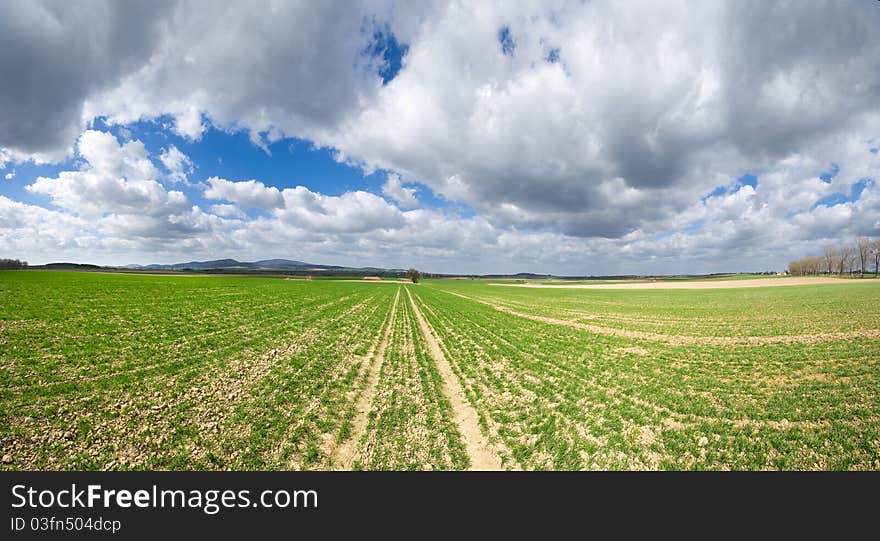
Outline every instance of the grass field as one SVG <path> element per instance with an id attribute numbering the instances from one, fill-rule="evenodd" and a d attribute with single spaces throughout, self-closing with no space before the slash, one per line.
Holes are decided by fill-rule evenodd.
<path id="1" fill-rule="evenodd" d="M 121 275 L 65 272 L 0 271 L 0 443 L 3 469 L 626 469 L 880 469 L 880 282 L 763 288 L 684 290 L 564 290 L 497 287 L 471 280 L 428 280 L 418 285 L 250 277 Z"/>

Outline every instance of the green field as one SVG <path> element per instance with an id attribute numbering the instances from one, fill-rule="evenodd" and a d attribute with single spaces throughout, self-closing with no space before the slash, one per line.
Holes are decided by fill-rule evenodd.
<path id="1" fill-rule="evenodd" d="M 3 469 L 458 469 L 490 467 L 529 469 L 880 469 L 880 282 L 736 289 L 674 290 L 564 290 L 499 287 L 472 280 L 429 280 L 417 285 L 251 277 L 121 275 L 67 272 L 0 271 L 0 443 Z"/>

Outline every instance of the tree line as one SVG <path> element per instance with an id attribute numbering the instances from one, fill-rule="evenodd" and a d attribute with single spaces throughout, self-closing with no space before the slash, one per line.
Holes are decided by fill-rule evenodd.
<path id="1" fill-rule="evenodd" d="M 793 275 L 848 274 L 857 274 L 864 275 L 872 270 L 875 275 L 880 274 L 880 238 L 859 237 L 851 244 L 827 245 L 821 254 L 793 261 L 789 265 L 789 273 Z"/>
<path id="2" fill-rule="evenodd" d="M 17 259 L 10 259 L 0 258 L 0 269 L 6 270 L 11 269 L 25 269 L 29 264 L 25 261 L 21 261 Z"/>

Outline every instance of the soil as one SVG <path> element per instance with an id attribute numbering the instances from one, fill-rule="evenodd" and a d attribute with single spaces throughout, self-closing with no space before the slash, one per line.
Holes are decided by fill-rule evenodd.
<path id="1" fill-rule="evenodd" d="M 368 415 L 374 398 L 385 353 L 394 323 L 397 306 L 400 294 L 399 289 L 395 296 L 381 342 L 376 349 L 365 368 L 367 372 L 367 380 L 366 385 L 359 397 L 355 407 L 355 415 L 351 423 L 351 432 L 348 438 L 340 444 L 332 455 L 331 462 L 336 469 L 345 470 L 351 470 L 358 457 L 359 445 L 368 425 Z"/>
<path id="2" fill-rule="evenodd" d="M 463 390 L 456 376 L 448 362 L 417 305 L 407 290 L 407 292 L 417 320 L 428 345 L 432 356 L 435 360 L 443 380 L 443 390 L 452 405 L 454 418 L 461 434 L 470 462 L 471 470 L 503 470 L 501 461 L 481 431 L 478 421 L 479 417 L 475 409 L 468 403 Z"/>

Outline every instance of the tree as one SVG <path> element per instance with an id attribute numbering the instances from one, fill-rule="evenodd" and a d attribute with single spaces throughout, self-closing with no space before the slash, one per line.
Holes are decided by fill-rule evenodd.
<path id="1" fill-rule="evenodd" d="M 871 263 L 873 263 L 875 275 L 880 275 L 880 238 L 872 237 L 858 237 L 854 245 L 826 245 L 821 256 L 809 257 L 793 261 L 789 264 L 789 270 L 792 275 L 835 274 L 842 275 L 846 273 L 852 274 L 857 272 L 863 275 L 869 271 Z"/>
<path id="2" fill-rule="evenodd" d="M 823 257 L 824 269 L 826 273 L 831 274 L 836 270 L 838 258 L 838 251 L 837 247 L 829 245 L 825 247 Z"/>
<path id="3" fill-rule="evenodd" d="M 421 278 L 421 272 L 413 268 L 411 268 L 406 271 L 406 276 L 414 283 L 418 283 Z"/>
<path id="4" fill-rule="evenodd" d="M 28 265 L 26 261 L 22 261 L 15 259 L 0 259 L 0 269 L 25 269 Z"/>
<path id="5" fill-rule="evenodd" d="M 867 269 L 867 263 L 872 243 L 871 239 L 864 237 L 859 237 L 856 242 L 856 246 L 860 265 L 860 274 L 864 275 Z"/>
<path id="6" fill-rule="evenodd" d="M 880 275 L 880 238 L 873 240 L 871 244 L 871 254 L 874 260 L 874 264 L 875 276 Z"/>
<path id="7" fill-rule="evenodd" d="M 849 273 L 853 272 L 855 263 L 858 257 L 858 255 L 855 247 L 851 246 L 844 246 L 840 251 L 839 270 L 839 274 Z"/>
<path id="8" fill-rule="evenodd" d="M 792 261 L 789 266 L 789 274 L 796 275 L 802 276 L 807 275 L 816 275 L 820 273 L 823 259 L 822 257 L 808 257 L 803 259 Z"/>

